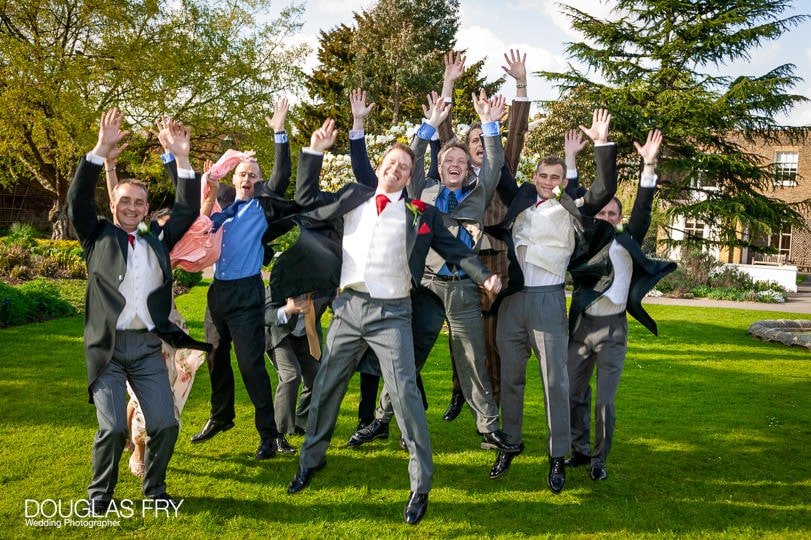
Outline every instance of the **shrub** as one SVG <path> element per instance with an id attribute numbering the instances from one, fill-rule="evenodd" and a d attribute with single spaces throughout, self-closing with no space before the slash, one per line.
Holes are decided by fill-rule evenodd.
<path id="1" fill-rule="evenodd" d="M 188 272 L 180 268 L 175 268 L 173 271 L 173 276 L 175 283 L 188 289 L 198 284 L 202 281 L 203 276 L 203 272 Z"/>
<path id="2" fill-rule="evenodd" d="M 43 321 L 55 318 L 69 316 L 75 314 L 75 310 L 70 304 L 60 296 L 58 289 L 52 283 L 40 278 L 38 278 L 17 287 L 21 294 L 22 293 L 28 308 L 27 319 L 30 321 Z"/>
<path id="3" fill-rule="evenodd" d="M 26 322 L 27 308 L 25 300 L 21 292 L 15 288 L 1 281 L 0 282 L 0 327 L 5 327 L 23 324 Z"/>
<path id="4" fill-rule="evenodd" d="M 39 234 L 37 230 L 31 224 L 25 223 L 13 223 L 10 228 L 8 234 L 4 239 L 3 242 L 8 245 L 18 245 L 27 248 L 33 247 L 36 243 L 36 239 Z"/>
<path id="5" fill-rule="evenodd" d="M 754 283 L 750 275 L 734 267 L 724 267 L 711 273 L 708 279 L 708 284 L 715 287 L 738 289 L 748 290 L 752 288 Z"/>

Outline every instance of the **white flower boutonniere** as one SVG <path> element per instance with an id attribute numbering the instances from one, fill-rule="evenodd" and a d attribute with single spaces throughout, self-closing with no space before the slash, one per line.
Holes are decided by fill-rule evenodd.
<path id="1" fill-rule="evenodd" d="M 624 225 L 621 223 L 620 223 L 615 226 L 615 230 L 617 233 L 621 233 L 624 232 Z"/>
<path id="2" fill-rule="evenodd" d="M 555 198 L 558 202 L 561 199 L 563 192 L 560 185 L 558 185 L 554 187 L 552 191 Z"/>
<path id="3" fill-rule="evenodd" d="M 144 222 L 140 222 L 137 227 L 137 234 L 140 236 L 146 236 L 151 234 L 150 229 L 148 224 Z"/>

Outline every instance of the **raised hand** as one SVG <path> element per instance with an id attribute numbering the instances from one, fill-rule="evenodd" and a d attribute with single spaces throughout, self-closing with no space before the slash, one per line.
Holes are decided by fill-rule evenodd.
<path id="1" fill-rule="evenodd" d="M 593 113 L 592 125 L 588 128 L 582 125 L 578 127 L 596 144 L 606 144 L 611 117 L 611 115 L 607 109 L 596 109 Z"/>
<path id="2" fill-rule="evenodd" d="M 474 108 L 482 123 L 490 121 L 490 114 L 491 104 L 484 89 L 482 87 L 478 96 L 475 92 L 471 94 Z"/>
<path id="3" fill-rule="evenodd" d="M 118 156 L 122 153 L 121 152 L 128 146 L 128 142 L 120 145 L 112 147 L 108 153 L 105 159 L 105 169 L 110 170 L 115 168 L 117 161 Z"/>
<path id="4" fill-rule="evenodd" d="M 431 110 L 434 105 L 440 98 L 439 94 L 435 91 L 431 91 L 427 96 L 426 104 L 422 104 L 423 115 L 426 120 L 430 119 L 431 115 Z"/>
<path id="5" fill-rule="evenodd" d="M 510 49 L 509 56 L 505 52 L 504 58 L 507 65 L 501 68 L 509 75 L 515 79 L 518 84 L 525 84 L 527 79 L 525 61 L 527 53 L 521 54 L 520 50 L 516 50 Z"/>
<path id="6" fill-rule="evenodd" d="M 287 98 L 282 98 L 275 104 L 272 117 L 264 116 L 265 120 L 270 129 L 275 133 L 281 132 L 285 131 L 285 123 L 289 108 L 289 103 Z"/>
<path id="7" fill-rule="evenodd" d="M 178 121 L 170 118 L 164 117 L 164 135 L 166 143 L 165 149 L 175 155 L 178 162 L 178 167 L 181 167 L 180 160 L 184 158 L 188 159 L 190 147 L 191 130 Z"/>
<path id="8" fill-rule="evenodd" d="M 427 95 L 428 107 L 426 123 L 435 128 L 439 126 L 447 117 L 450 112 L 450 104 L 446 104 L 443 98 L 437 95 L 435 91 Z"/>
<path id="9" fill-rule="evenodd" d="M 649 131 L 646 142 L 643 146 L 634 141 L 634 146 L 644 161 L 645 165 L 655 166 L 657 162 L 661 144 L 663 139 L 661 131 L 657 129 Z"/>
<path id="10" fill-rule="evenodd" d="M 129 134 L 129 131 L 122 131 L 121 127 L 123 123 L 123 114 L 115 107 L 104 112 L 100 119 L 98 141 L 92 152 L 96 155 L 106 159 L 111 151 L 113 151 L 120 141 Z M 126 145 L 124 145 L 117 150 L 116 157 Z"/>
<path id="11" fill-rule="evenodd" d="M 353 118 L 353 130 L 360 130 L 364 129 L 365 119 L 372 111 L 376 106 L 375 102 L 367 104 L 367 92 L 359 88 L 350 91 L 349 99 Z"/>
<path id="12" fill-rule="evenodd" d="M 564 136 L 564 153 L 567 158 L 570 156 L 574 157 L 585 148 L 587 141 L 582 136 L 580 132 L 576 129 L 573 129 L 566 132 Z"/>
<path id="13" fill-rule="evenodd" d="M 334 119 L 329 118 L 324 121 L 321 127 L 314 131 L 311 137 L 310 149 L 320 152 L 326 152 L 334 143 L 337 136 L 337 131 Z"/>
<path id="14" fill-rule="evenodd" d="M 505 114 L 506 106 L 506 100 L 502 95 L 498 94 L 489 99 L 490 106 L 489 121 L 501 121 Z"/>
<path id="15" fill-rule="evenodd" d="M 452 83 L 459 79 L 463 75 L 465 68 L 465 64 L 466 56 L 461 52 L 448 51 L 443 57 L 444 63 L 444 72 L 443 81 L 451 82 Z"/>

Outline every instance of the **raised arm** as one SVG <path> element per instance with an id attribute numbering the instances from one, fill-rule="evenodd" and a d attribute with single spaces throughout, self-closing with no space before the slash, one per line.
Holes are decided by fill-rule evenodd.
<path id="1" fill-rule="evenodd" d="M 504 54 L 506 65 L 501 68 L 514 79 L 516 84 L 516 95 L 512 102 L 509 113 L 507 140 L 505 146 L 505 161 L 513 175 L 517 168 L 528 128 L 528 123 L 530 108 L 530 102 L 527 96 L 527 88 L 526 53 L 522 54 L 519 50 L 512 50 Z"/>
<path id="2" fill-rule="evenodd" d="M 445 103 L 443 99 L 434 92 L 427 96 L 428 106 L 424 108 L 426 117 L 411 142 L 411 147 L 416 157 L 412 173 L 411 181 L 407 187 L 409 198 L 419 198 L 427 183 L 424 164 L 425 152 L 431 138 L 436 131 L 438 125 L 446 119 L 450 111 L 450 105 Z"/>
<path id="3" fill-rule="evenodd" d="M 282 98 L 275 104 L 272 118 L 265 115 L 265 119 L 269 127 L 274 133 L 274 166 L 271 176 L 266 184 L 269 190 L 283 197 L 290 183 L 292 172 L 290 149 L 287 134 L 285 130 L 285 123 L 289 108 L 289 103 L 286 98 Z"/>
<path id="4" fill-rule="evenodd" d="M 628 225 L 628 232 L 637 242 L 641 244 L 650 227 L 653 198 L 656 190 L 657 177 L 656 170 L 661 144 L 663 139 L 661 131 L 657 129 L 649 131 L 645 145 L 641 145 L 635 141 L 634 145 L 643 162 L 643 168 L 637 194 Z"/>
<path id="5" fill-rule="evenodd" d="M 189 157 L 191 140 L 191 130 L 174 119 L 168 119 L 167 125 L 166 148 L 176 157 L 178 178 L 174 204 L 171 211 L 171 216 L 164 226 L 163 231 L 163 238 L 170 250 L 174 245 L 185 233 L 199 214 L 201 202 L 201 193 L 199 181 L 190 165 Z"/>
<path id="6" fill-rule="evenodd" d="M 499 94 L 488 100 L 483 88 L 479 95 L 473 94 L 473 105 L 481 121 L 484 146 L 484 158 L 480 172 L 479 179 L 485 189 L 485 201 L 489 201 L 496 191 L 504 161 L 504 151 L 499 130 L 499 121 L 503 115 L 505 108 L 505 99 Z"/>
<path id="7" fill-rule="evenodd" d="M 324 154 L 334 143 L 337 136 L 337 131 L 334 119 L 326 119 L 322 126 L 312 133 L 310 146 L 302 150 L 298 169 L 295 196 L 295 202 L 306 209 L 317 207 L 335 201 L 336 194 L 325 192 L 319 189 L 319 177 Z"/>
<path id="8" fill-rule="evenodd" d="M 573 199 L 577 199 L 585 194 L 585 189 L 581 189 L 579 182 L 579 176 L 577 170 L 576 157 L 578 153 L 584 149 L 587 143 L 582 137 L 581 132 L 575 128 L 566 132 L 564 136 L 564 155 L 566 167 L 567 184 L 564 191 Z"/>
<path id="9" fill-rule="evenodd" d="M 358 183 L 377 188 L 377 179 L 374 168 L 370 162 L 365 141 L 365 121 L 376 105 L 375 103 L 367 104 L 367 92 L 360 89 L 355 89 L 350 92 L 350 105 L 353 118 L 353 125 L 349 135 L 350 147 L 350 157 L 353 173 Z"/>
<path id="10" fill-rule="evenodd" d="M 121 152 L 127 147 L 128 143 L 124 143 L 111 149 L 104 161 L 104 165 L 108 197 L 111 202 L 113 198 L 112 195 L 114 190 L 118 183 L 117 173 L 116 169 L 117 159 Z"/>
<path id="11" fill-rule="evenodd" d="M 463 53 L 450 51 L 445 54 L 443 58 L 444 66 L 443 83 L 441 96 L 445 102 L 452 104 L 454 84 L 464 74 L 466 57 Z M 449 114 L 443 122 L 437 126 L 440 146 L 451 140 L 455 137 L 452 127 L 451 115 Z"/>
<path id="12" fill-rule="evenodd" d="M 87 253 L 95 233 L 95 229 L 100 222 L 98 215 L 95 193 L 100 171 L 103 163 L 112 150 L 118 145 L 129 132 L 121 130 L 123 122 L 123 115 L 116 107 L 102 113 L 99 125 L 99 131 L 97 143 L 88 155 L 80 160 L 74 179 L 69 187 L 67 197 L 69 218 L 72 223 L 80 241 Z"/>
<path id="13" fill-rule="evenodd" d="M 594 216 L 609 202 L 616 192 L 617 187 L 616 150 L 616 145 L 608 142 L 608 134 L 611 117 L 610 113 L 605 109 L 596 109 L 593 113 L 592 125 L 588 128 L 582 125 L 578 127 L 593 141 L 595 148 L 596 174 L 594 181 L 584 197 L 584 203 L 580 210 L 584 215 Z"/>

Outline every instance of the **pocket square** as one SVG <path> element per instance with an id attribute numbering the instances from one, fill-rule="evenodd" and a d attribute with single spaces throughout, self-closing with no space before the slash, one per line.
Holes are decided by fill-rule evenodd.
<path id="1" fill-rule="evenodd" d="M 431 233 L 431 230 L 427 223 L 423 222 L 418 230 L 418 235 L 428 234 Z"/>

